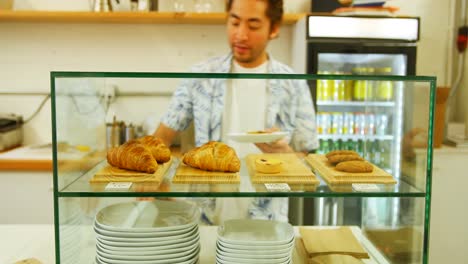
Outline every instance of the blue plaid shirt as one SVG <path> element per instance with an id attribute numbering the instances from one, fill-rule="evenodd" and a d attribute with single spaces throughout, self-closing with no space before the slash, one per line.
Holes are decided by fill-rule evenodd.
<path id="1" fill-rule="evenodd" d="M 227 83 L 227 79 L 184 79 L 174 93 L 168 110 L 161 120 L 166 126 L 178 131 L 185 130 L 193 120 L 194 121 L 196 146 L 200 146 L 209 141 L 221 141 L 222 135 L 222 120 Z M 289 80 L 269 79 L 268 84 L 268 99 L 266 113 L 266 128 L 276 127 L 283 131 L 289 132 L 290 145 L 297 151 L 310 151 L 318 148 L 317 134 L 315 122 L 315 114 L 309 89 L 305 80 Z M 231 68 L 232 54 L 221 57 L 215 57 L 193 67 L 192 72 L 210 73 L 229 73 Z M 268 73 L 293 73 L 292 69 L 270 57 L 268 68 Z"/>
<path id="2" fill-rule="evenodd" d="M 168 110 L 161 120 L 165 125 L 177 131 L 185 130 L 193 120 L 195 131 L 195 143 L 197 147 L 209 141 L 222 141 L 222 121 L 227 83 L 227 79 L 184 79 L 174 93 Z M 289 132 L 289 144 L 297 151 L 310 151 L 318 148 L 318 144 L 314 110 L 310 91 L 305 80 L 268 79 L 267 83 L 268 99 L 266 113 L 266 128 L 276 127 L 283 131 Z M 288 222 L 288 198 L 253 198 L 244 217 L 259 219 L 264 219 Z M 191 72 L 208 73 L 230 73 L 233 56 L 229 54 L 225 56 L 212 58 L 193 67 Z M 206 224 L 221 224 L 216 221 L 217 204 L 216 199 L 210 198 L 195 199 L 202 209 L 202 222 Z M 289 67 L 269 57 L 268 73 L 292 74 L 294 72 Z"/>

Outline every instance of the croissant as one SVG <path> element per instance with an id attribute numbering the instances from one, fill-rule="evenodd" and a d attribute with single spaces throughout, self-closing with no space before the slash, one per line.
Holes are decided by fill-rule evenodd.
<path id="1" fill-rule="evenodd" d="M 131 170 L 149 173 L 153 173 L 157 170 L 158 166 L 157 162 L 152 155 L 151 151 L 142 144 L 136 140 L 131 140 L 120 146 L 110 149 L 107 153 L 107 160 L 109 164 L 118 168 Z"/>
<path id="2" fill-rule="evenodd" d="M 201 146 L 196 148 L 195 148 L 185 154 L 183 158 L 183 161 L 186 165 L 203 170 L 210 171 L 237 172 L 240 170 L 240 161 L 234 149 L 225 144 L 220 142 L 211 141 Z"/>
<path id="3" fill-rule="evenodd" d="M 157 162 L 162 163 L 169 161 L 171 157 L 171 153 L 168 147 L 164 144 L 162 140 L 153 136 L 149 135 L 138 139 L 138 141 L 145 145 L 151 152 L 153 156 L 156 160 Z"/>

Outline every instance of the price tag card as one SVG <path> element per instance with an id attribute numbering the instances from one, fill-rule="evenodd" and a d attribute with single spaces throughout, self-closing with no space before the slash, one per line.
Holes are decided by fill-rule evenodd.
<path id="1" fill-rule="evenodd" d="M 290 187 L 288 184 L 284 183 L 265 183 L 265 185 L 266 189 L 270 192 L 287 192 L 291 191 Z"/>
<path id="2" fill-rule="evenodd" d="M 110 191 L 122 191 L 127 190 L 131 187 L 132 183 L 133 182 L 110 182 L 106 185 L 105 190 Z"/>
<path id="3" fill-rule="evenodd" d="M 352 184 L 353 191 L 354 190 L 360 192 L 372 192 L 379 191 L 379 187 L 375 184 Z"/>

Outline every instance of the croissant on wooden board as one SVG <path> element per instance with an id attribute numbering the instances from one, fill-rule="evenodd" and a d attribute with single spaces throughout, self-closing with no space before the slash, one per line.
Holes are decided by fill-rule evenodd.
<path id="1" fill-rule="evenodd" d="M 171 157 L 171 152 L 169 148 L 164 144 L 162 140 L 158 138 L 151 135 L 149 135 L 138 139 L 139 143 L 140 142 L 148 148 L 157 162 L 162 163 L 169 161 Z"/>
<path id="2" fill-rule="evenodd" d="M 186 153 L 183 158 L 183 162 L 188 166 L 208 171 L 234 172 L 238 172 L 240 169 L 240 161 L 234 149 L 225 144 L 220 142 L 211 141 L 201 146 L 196 148 L 195 148 Z"/>
<path id="3" fill-rule="evenodd" d="M 150 150 L 138 141 L 136 140 L 130 140 L 122 145 L 111 149 L 107 153 L 107 160 L 109 164 L 118 168 L 131 170 L 143 172 L 148 173 L 153 173 L 157 171 L 158 165 Z"/>

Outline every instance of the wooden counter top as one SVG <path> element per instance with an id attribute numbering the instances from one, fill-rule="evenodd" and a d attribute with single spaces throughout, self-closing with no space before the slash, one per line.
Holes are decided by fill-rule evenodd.
<path id="1" fill-rule="evenodd" d="M 46 158 L 48 157 L 47 153 L 43 153 L 39 156 L 32 158 L 28 158 L 28 153 L 24 150 L 25 156 L 15 155 L 10 155 L 13 151 L 18 152 L 24 148 L 18 148 L 3 152 L 0 152 L 0 171 L 48 171 L 53 172 L 53 165 L 52 156 L 50 153 L 50 158 Z M 171 149 L 173 156 L 180 157 L 181 155 L 179 147 L 175 147 Z"/>

